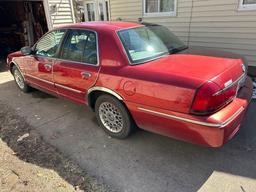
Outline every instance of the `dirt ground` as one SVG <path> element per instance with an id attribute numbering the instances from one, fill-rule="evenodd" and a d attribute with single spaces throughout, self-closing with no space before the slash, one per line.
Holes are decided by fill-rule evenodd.
<path id="1" fill-rule="evenodd" d="M 29 125 L 28 125 L 24 119 L 15 114 L 15 112 L 5 104 L 0 101 L 0 191 L 3 192 L 12 191 L 19 192 L 50 191 L 58 192 L 81 191 L 95 192 L 102 191 L 110 191 L 106 186 L 97 183 L 94 179 L 90 177 L 75 164 L 62 154 L 54 147 L 46 143 L 38 133 Z"/>

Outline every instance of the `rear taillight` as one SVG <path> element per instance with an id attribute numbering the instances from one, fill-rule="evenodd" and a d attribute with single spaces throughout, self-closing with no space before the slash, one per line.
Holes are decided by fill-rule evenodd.
<path id="1" fill-rule="evenodd" d="M 237 86 L 235 85 L 225 90 L 221 90 L 221 89 L 218 85 L 213 82 L 208 81 L 204 84 L 197 90 L 191 109 L 191 113 L 205 115 L 213 112 L 219 109 L 224 106 L 231 101 L 236 95 L 237 90 Z"/>

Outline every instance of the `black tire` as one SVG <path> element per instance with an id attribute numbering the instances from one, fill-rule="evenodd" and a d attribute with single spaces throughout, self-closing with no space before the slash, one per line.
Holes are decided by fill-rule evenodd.
<path id="1" fill-rule="evenodd" d="M 102 95 L 97 98 L 95 105 L 95 109 L 96 115 L 98 122 L 105 132 L 111 136 L 112 137 L 120 139 L 124 139 L 130 136 L 132 132 L 136 129 L 136 126 L 129 112 L 123 104 L 117 99 L 109 95 Z M 118 127 L 118 130 L 114 131 L 110 131 L 110 126 L 106 125 L 103 124 L 105 120 L 105 124 L 109 124 L 113 123 L 113 125 L 112 129 L 114 129 Z M 104 111 L 104 105 L 106 109 L 108 108 L 107 114 L 102 113 L 104 112 L 101 111 Z M 113 116 L 112 115 L 115 116 L 113 122 L 111 118 Z M 116 117 L 113 111 L 112 113 L 111 110 L 116 112 Z M 106 119 L 104 120 L 103 116 L 105 115 Z M 107 118 L 107 120 L 110 123 L 106 123 L 106 120 Z M 117 111 L 113 110 L 117 108 Z M 123 126 L 118 126 L 118 125 L 122 125 Z M 108 104 L 110 104 L 110 108 Z M 109 112 L 110 115 L 108 115 Z"/>
<path id="2" fill-rule="evenodd" d="M 25 81 L 22 74 L 19 69 L 15 66 L 13 66 L 12 71 L 12 73 L 14 77 L 15 82 L 19 89 L 25 93 L 27 93 L 31 91 L 32 89 Z M 23 85 L 22 87 L 20 83 L 24 84 Z M 18 81 L 20 81 L 20 82 L 19 84 Z M 18 75 L 19 77 L 16 76 Z"/>

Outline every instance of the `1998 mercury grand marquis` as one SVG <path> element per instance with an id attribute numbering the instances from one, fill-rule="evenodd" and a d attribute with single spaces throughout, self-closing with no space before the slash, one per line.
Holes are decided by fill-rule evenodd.
<path id="1" fill-rule="evenodd" d="M 78 103 L 87 105 L 95 111 L 99 124 L 107 133 L 113 137 L 122 139 L 128 137 L 136 127 L 174 138 L 197 144 L 213 147 L 219 147 L 223 145 L 235 135 L 239 129 L 252 95 L 252 83 L 246 72 L 246 66 L 241 58 L 231 58 L 219 56 L 204 55 L 188 52 L 189 48 L 166 28 L 161 25 L 125 22 L 87 22 L 57 28 L 47 33 L 32 47 L 24 47 L 20 51 L 8 55 L 7 62 L 18 86 L 22 91 L 27 92 L 33 87 L 46 92 L 67 98 Z"/>

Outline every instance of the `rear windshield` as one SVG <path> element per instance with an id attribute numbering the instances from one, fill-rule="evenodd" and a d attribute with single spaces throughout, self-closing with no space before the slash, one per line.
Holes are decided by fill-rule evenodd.
<path id="1" fill-rule="evenodd" d="M 156 34 L 166 46 L 167 47 L 170 54 L 175 53 L 176 53 L 187 48 L 187 46 L 173 33 L 166 27 L 159 25 L 148 25 L 147 28 L 148 28 Z"/>
<path id="2" fill-rule="evenodd" d="M 175 53 L 182 50 L 186 47 L 184 43 L 177 38 L 171 31 L 165 27 L 157 25 L 153 25 L 149 26 L 144 26 L 118 31 L 118 35 L 129 58 L 131 64 L 136 64 L 143 63 L 150 60 L 156 59 L 162 56 L 170 54 Z"/>
<path id="3" fill-rule="evenodd" d="M 127 29 L 119 31 L 118 34 L 124 47 L 129 58 L 131 63 L 135 64 L 140 63 L 163 56 L 168 54 L 168 49 L 158 36 L 148 28 L 146 27 L 136 27 L 138 28 Z"/>

